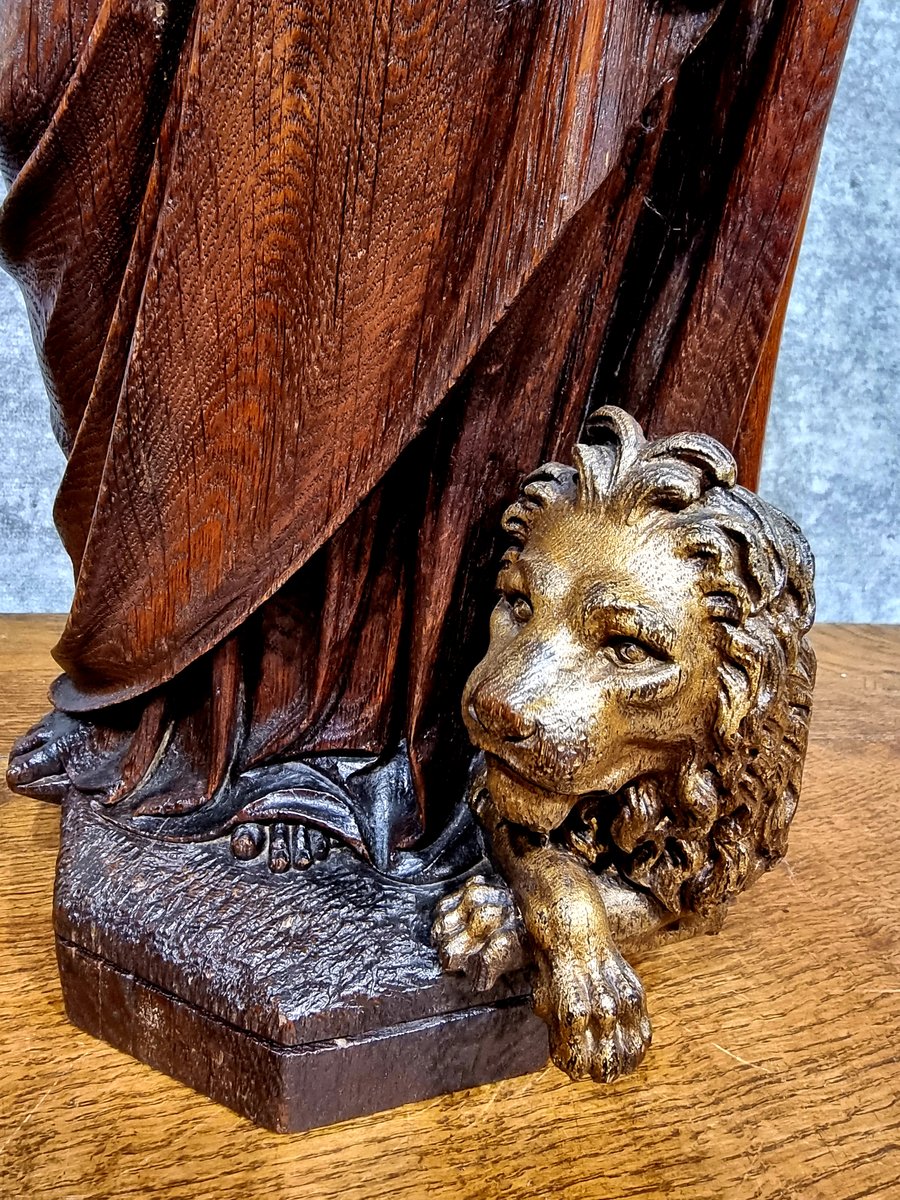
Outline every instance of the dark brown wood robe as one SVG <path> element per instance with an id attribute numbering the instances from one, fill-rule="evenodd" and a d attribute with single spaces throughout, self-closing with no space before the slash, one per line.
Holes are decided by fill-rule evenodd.
<path id="1" fill-rule="evenodd" d="M 236 776 L 269 761 L 333 753 L 408 754 L 419 811 L 433 828 L 460 795 L 469 757 L 457 710 L 463 681 L 485 645 L 498 517 L 525 471 L 568 452 L 592 403 L 623 403 L 655 433 L 695 426 L 735 447 L 745 482 L 754 482 L 784 305 L 818 153 L 854 8 L 847 0 L 368 0 L 7 0 L 0 18 L 0 158 L 11 188 L 0 213 L 0 254 L 25 293 L 58 437 L 69 459 L 54 515 L 76 573 L 75 599 L 56 656 L 65 673 L 52 694 L 58 709 L 84 715 L 89 741 L 66 755 L 70 779 L 117 799 L 142 782 L 144 811 L 183 812 L 211 801 Z M 390 832 L 394 845 L 420 837 L 422 821 L 408 817 Z M 147 770 L 164 741 L 168 765 L 147 797 Z"/>

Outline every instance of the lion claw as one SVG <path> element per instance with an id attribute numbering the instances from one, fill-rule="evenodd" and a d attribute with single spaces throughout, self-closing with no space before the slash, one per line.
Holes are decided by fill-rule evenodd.
<path id="1" fill-rule="evenodd" d="M 643 987 L 634 971 L 613 946 L 586 963 L 571 956 L 555 956 L 553 961 L 541 966 L 534 994 L 534 1009 L 549 1025 L 552 1061 L 574 1079 L 592 1078 L 600 1082 L 610 1082 L 637 1069 L 650 1045 L 652 1034 Z"/>
<path id="2" fill-rule="evenodd" d="M 469 878 L 461 888 L 445 897 L 438 903 L 432 932 L 442 966 L 448 971 L 465 973 L 476 990 L 489 991 L 503 975 L 520 969 L 526 965 L 527 958 L 524 946 L 524 929 L 512 894 L 505 885 L 488 882 L 484 876 L 478 875 Z"/>

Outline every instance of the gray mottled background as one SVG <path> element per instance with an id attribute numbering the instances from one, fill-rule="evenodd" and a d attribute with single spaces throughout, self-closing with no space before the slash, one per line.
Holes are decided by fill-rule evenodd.
<path id="1" fill-rule="evenodd" d="M 817 555 L 820 620 L 900 622 L 900 545 L 896 528 L 900 511 L 900 189 L 900 3 L 896 0 L 862 0 L 826 139 L 784 334 L 763 463 L 761 493 L 800 521 Z M 64 462 L 49 431 L 46 400 L 36 369 L 23 306 L 9 278 L 0 277 L 0 611 L 59 611 L 68 608 L 72 588 L 71 571 L 51 526 L 51 505 Z"/>

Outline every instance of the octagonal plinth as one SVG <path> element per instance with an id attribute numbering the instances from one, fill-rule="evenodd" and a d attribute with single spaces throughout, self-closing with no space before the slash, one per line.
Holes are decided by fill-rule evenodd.
<path id="1" fill-rule="evenodd" d="M 531 1012 L 525 980 L 505 981 L 490 993 L 475 994 L 463 978 L 442 974 L 429 938 L 431 913 L 440 889 L 389 882 L 342 849 L 304 871 L 270 874 L 264 857 L 245 864 L 232 859 L 227 843 L 176 845 L 154 841 L 113 824 L 80 797 L 65 803 L 55 899 L 55 924 L 60 971 L 68 1016 L 79 1027 L 273 1130 L 298 1131 L 538 1069 L 547 1061 L 547 1030 Z"/>

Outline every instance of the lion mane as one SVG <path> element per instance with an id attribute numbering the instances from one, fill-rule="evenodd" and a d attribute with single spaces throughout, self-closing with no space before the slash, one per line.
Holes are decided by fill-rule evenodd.
<path id="1" fill-rule="evenodd" d="M 805 538 L 792 520 L 737 483 L 734 458 L 713 439 L 701 434 L 681 434 L 647 442 L 636 422 L 620 409 L 605 406 L 588 420 L 585 443 L 574 448 L 575 468 L 549 463 L 526 479 L 518 501 L 505 512 L 502 526 L 515 542 L 508 555 L 516 558 L 541 514 L 558 505 L 591 510 L 601 520 L 633 524 L 648 517 L 677 531 L 677 553 L 700 562 L 699 581 L 719 655 L 717 712 L 706 744 L 695 746 L 675 778 L 645 777 L 633 781 L 616 795 L 583 796 L 558 836 L 601 869 L 614 864 L 622 875 L 657 898 L 668 911 L 713 918 L 728 901 L 785 854 L 788 830 L 797 806 L 808 731 L 816 659 L 806 634 L 814 621 L 813 558 Z"/>

